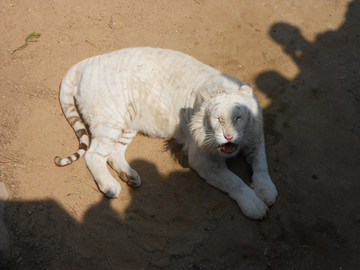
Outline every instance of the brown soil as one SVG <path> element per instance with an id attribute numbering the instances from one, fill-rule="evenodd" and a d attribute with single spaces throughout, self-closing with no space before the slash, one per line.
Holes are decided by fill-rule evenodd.
<path id="1" fill-rule="evenodd" d="M 360 1 L 319 0 L 307 1 L 283 0 L 265 1 L 207 0 L 159 1 L 2 0 L 1 4 L 0 77 L 0 180 L 6 184 L 10 197 L 6 204 L 5 219 L 11 238 L 8 269 L 344 269 L 358 269 L 360 262 L 360 155 Z M 123 190 L 118 199 L 109 199 L 99 192 L 83 160 L 63 168 L 55 167 L 54 156 L 72 154 L 78 145 L 76 137 L 63 115 L 58 100 L 58 90 L 61 79 L 72 65 L 85 58 L 136 45 L 174 49 L 191 55 L 203 62 L 253 85 L 264 110 L 265 133 L 270 174 L 279 191 L 278 201 L 269 211 L 265 221 L 253 221 L 244 217 L 235 202 L 226 195 L 210 186 L 187 166 L 187 160 L 171 142 L 138 135 L 127 151 L 128 161 L 142 178 L 142 186 L 135 190 L 119 180 Z M 252 172 L 240 156 L 229 162 L 230 167 L 248 183 Z M 30 42 L 26 48 L 17 50 L 31 32 L 42 33 L 37 42 Z"/>

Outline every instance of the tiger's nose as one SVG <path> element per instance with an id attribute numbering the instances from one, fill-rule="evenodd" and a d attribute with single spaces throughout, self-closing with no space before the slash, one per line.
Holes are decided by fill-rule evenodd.
<path id="1" fill-rule="evenodd" d="M 225 139 L 229 142 L 233 139 L 234 135 L 224 135 Z"/>

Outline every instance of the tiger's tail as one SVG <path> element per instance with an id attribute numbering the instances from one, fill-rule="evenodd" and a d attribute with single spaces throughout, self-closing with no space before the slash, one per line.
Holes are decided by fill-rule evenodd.
<path id="1" fill-rule="evenodd" d="M 75 104 L 75 100 L 74 96 L 77 90 L 77 87 L 74 82 L 75 81 L 76 67 L 75 65 L 73 68 L 68 71 L 61 84 L 59 97 L 61 106 L 64 114 L 73 129 L 74 130 L 79 141 L 79 147 L 77 151 L 73 154 L 65 158 L 55 157 L 55 164 L 58 166 L 65 166 L 77 160 L 84 155 L 88 148 L 90 139 L 85 125 L 80 116 Z"/>

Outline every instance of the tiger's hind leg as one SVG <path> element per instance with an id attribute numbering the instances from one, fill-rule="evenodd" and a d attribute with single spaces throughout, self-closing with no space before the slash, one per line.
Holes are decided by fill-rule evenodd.
<path id="1" fill-rule="evenodd" d="M 121 137 L 117 142 L 115 147 L 109 155 L 108 162 L 113 169 L 118 172 L 120 178 L 129 185 L 133 187 L 137 187 L 141 185 L 141 180 L 137 172 L 130 167 L 125 158 L 125 152 L 128 146 L 136 135 L 138 131 L 132 130 L 126 130 Z"/>
<path id="2" fill-rule="evenodd" d="M 118 197 L 120 193 L 121 189 L 120 185 L 112 176 L 109 171 L 107 167 L 107 162 L 109 155 L 113 150 L 119 137 L 122 135 L 122 131 L 108 128 L 104 127 L 99 127 L 100 132 L 93 134 L 89 150 L 85 153 L 85 160 L 88 167 L 100 190 L 109 197 Z"/>

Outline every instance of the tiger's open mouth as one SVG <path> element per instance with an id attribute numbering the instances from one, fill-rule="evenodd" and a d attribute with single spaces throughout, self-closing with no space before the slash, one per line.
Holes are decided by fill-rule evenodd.
<path id="1" fill-rule="evenodd" d="M 219 146 L 220 151 L 227 154 L 230 154 L 235 152 L 238 146 L 239 145 L 234 144 L 229 142 L 229 143 L 224 144 Z"/>

